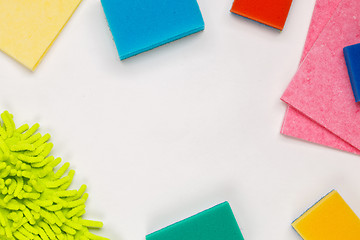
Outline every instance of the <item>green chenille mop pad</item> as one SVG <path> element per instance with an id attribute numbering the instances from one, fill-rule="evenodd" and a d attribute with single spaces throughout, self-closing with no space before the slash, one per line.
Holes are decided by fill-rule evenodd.
<path id="1" fill-rule="evenodd" d="M 244 240 L 241 232 L 230 206 L 228 202 L 225 202 L 216 206 L 184 220 L 176 223 L 146 236 L 146 240 Z"/>
<path id="2" fill-rule="evenodd" d="M 36 124 L 30 128 L 27 124 L 16 129 L 13 116 L 7 112 L 1 113 L 0 132 L 0 240 L 7 240 L 73 240 L 102 240 L 107 238 L 97 236 L 89 232 L 89 228 L 100 228 L 104 225 L 100 222 L 82 219 L 85 212 L 85 203 L 88 197 L 86 191 L 86 185 L 82 185 L 79 190 L 68 190 L 75 174 L 75 170 L 70 170 L 67 175 L 63 177 L 71 164 L 65 163 L 54 173 L 54 169 L 62 160 L 49 155 L 54 144 L 48 142 L 50 138 L 49 134 L 42 135 L 36 132 L 40 124 Z"/>

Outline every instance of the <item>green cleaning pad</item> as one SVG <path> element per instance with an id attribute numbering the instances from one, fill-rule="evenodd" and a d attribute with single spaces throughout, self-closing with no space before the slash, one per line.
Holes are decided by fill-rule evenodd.
<path id="1" fill-rule="evenodd" d="M 49 155 L 53 147 L 53 143 L 47 142 L 50 138 L 49 134 L 42 135 L 35 132 L 39 129 L 39 124 L 30 127 L 26 124 L 16 129 L 12 116 L 7 111 L 1 114 L 2 122 L 0 122 L 0 240 L 7 240 L 88 240 L 101 240 L 106 238 L 100 237 L 89 232 L 89 228 L 100 228 L 104 225 L 100 222 L 82 219 L 85 212 L 85 203 L 88 197 L 85 184 L 81 186 L 79 190 L 68 190 L 75 174 L 74 170 L 68 171 L 70 164 L 65 162 L 55 173 L 54 169 L 62 160 Z"/>
<path id="2" fill-rule="evenodd" d="M 176 223 L 146 236 L 146 240 L 244 240 L 238 225 L 228 202 L 225 202 L 216 206 L 184 220 Z"/>

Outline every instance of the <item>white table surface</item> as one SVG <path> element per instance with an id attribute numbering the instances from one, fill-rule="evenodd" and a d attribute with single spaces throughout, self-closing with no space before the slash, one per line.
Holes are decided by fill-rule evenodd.
<path id="1" fill-rule="evenodd" d="M 79 7 L 36 71 L 32 73 L 4 54 L 0 53 L 0 108 L 14 113 L 16 124 L 40 122 L 42 133 L 49 132 L 55 145 L 53 154 L 69 161 L 76 172 L 73 187 L 87 183 L 89 195 L 86 218 L 104 221 L 105 226 L 99 234 L 115 240 L 143 240 L 145 235 L 226 200 L 230 203 L 246 240 L 300 240 L 290 224 L 293 220 L 330 190 L 337 189 L 357 214 L 360 214 L 360 157 L 355 155 L 312 144 L 283 136 L 279 133 L 286 107 L 279 99 L 297 68 L 313 10 L 315 0 L 294 0 L 284 31 L 280 32 L 229 13 L 232 1 L 198 0 L 206 25 L 205 31 L 120 62 L 99 1 L 85 0 Z"/>

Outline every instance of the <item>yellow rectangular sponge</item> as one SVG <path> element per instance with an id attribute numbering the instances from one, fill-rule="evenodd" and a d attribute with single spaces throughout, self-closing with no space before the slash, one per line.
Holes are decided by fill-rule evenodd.
<path id="1" fill-rule="evenodd" d="M 31 70 L 35 70 L 37 66 L 78 6 L 82 0 L 0 0 L 0 50 L 1 50 Z"/>
<path id="2" fill-rule="evenodd" d="M 360 240 L 360 220 L 343 199 L 338 192 L 334 190 L 327 195 L 292 223 L 293 228 L 295 229 L 304 240 Z"/>

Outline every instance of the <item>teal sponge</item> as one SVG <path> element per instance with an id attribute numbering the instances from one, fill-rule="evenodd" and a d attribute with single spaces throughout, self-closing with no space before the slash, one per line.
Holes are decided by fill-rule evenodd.
<path id="1" fill-rule="evenodd" d="M 228 202 L 225 202 L 216 206 L 191 217 L 146 236 L 146 240 L 244 240 L 238 225 Z"/>
<path id="2" fill-rule="evenodd" d="M 49 155 L 53 147 L 52 143 L 48 142 L 50 138 L 49 134 L 42 135 L 36 132 L 40 124 L 36 124 L 30 128 L 27 124 L 16 129 L 12 114 L 5 112 L 1 114 L 2 122 L 0 122 L 0 240 L 26 240 L 30 239 L 39 240 L 70 240 L 74 239 L 85 240 L 89 239 L 96 240 L 105 239 L 89 232 L 89 228 L 102 228 L 102 222 L 86 220 L 82 218 L 85 211 L 85 203 L 88 197 L 85 184 L 81 186 L 79 190 L 68 190 L 75 174 L 74 170 L 70 170 L 67 175 L 63 177 L 71 164 L 65 163 L 55 173 L 53 168 L 60 164 L 61 159 Z"/>

